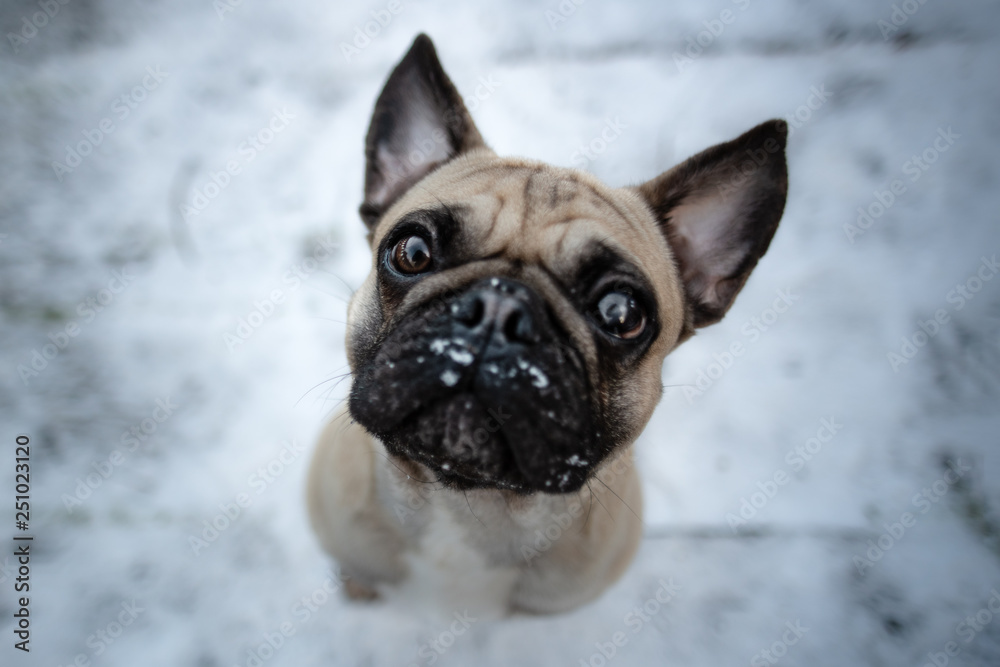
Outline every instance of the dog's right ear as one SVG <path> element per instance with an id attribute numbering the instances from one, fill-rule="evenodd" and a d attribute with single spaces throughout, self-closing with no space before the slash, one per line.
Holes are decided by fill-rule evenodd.
<path id="1" fill-rule="evenodd" d="M 684 285 L 689 315 L 687 336 L 691 333 L 690 327 L 704 327 L 721 319 L 769 246 L 783 213 L 788 184 L 785 148 L 788 131 L 785 120 L 773 120 L 761 124 L 733 140 L 707 149 L 635 189 L 649 206 L 673 250 Z"/>
<path id="2" fill-rule="evenodd" d="M 419 34 L 408 52 L 392 72 L 377 101 L 366 139 L 365 199 L 360 208 L 361 216 L 370 231 L 387 209 L 411 187 L 434 169 L 462 152 L 485 145 L 460 96 L 440 64 L 432 41 L 424 34 Z"/>

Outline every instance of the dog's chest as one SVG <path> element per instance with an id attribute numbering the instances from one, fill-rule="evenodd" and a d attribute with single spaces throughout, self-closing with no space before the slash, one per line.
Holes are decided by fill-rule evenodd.
<path id="1" fill-rule="evenodd" d="M 472 613 L 498 617 L 506 612 L 511 590 L 519 572 L 513 567 L 492 565 L 483 552 L 472 545 L 468 538 L 468 528 L 462 524 L 446 506 L 430 502 L 428 521 L 413 547 L 405 556 L 410 574 L 398 593 L 424 608 L 429 601 L 434 601 L 446 614 L 467 609 Z"/>

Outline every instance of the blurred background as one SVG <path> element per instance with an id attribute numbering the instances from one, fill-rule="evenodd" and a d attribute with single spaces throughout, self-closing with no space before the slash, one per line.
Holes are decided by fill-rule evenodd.
<path id="1" fill-rule="evenodd" d="M 605 665 L 1000 665 L 1000 305 L 997 148 L 1000 137 L 1000 5 L 991 1 L 781 0 L 470 2 L 3 0 L 0 16 L 0 467 L 4 543 L 13 545 L 14 441 L 18 433 L 31 438 L 31 653 L 13 650 L 15 559 L 7 545 L 0 552 L 0 654 L 4 665 Z M 773 244 L 726 319 L 684 344 L 666 362 L 664 399 L 636 447 L 646 496 L 646 537 L 626 576 L 596 602 L 566 616 L 475 622 L 456 637 L 449 621 L 383 605 L 347 605 L 307 524 L 302 494 L 309 451 L 324 421 L 348 390 L 343 346 L 345 303 L 371 265 L 360 220 L 364 134 L 380 85 L 418 32 L 427 31 L 487 141 L 498 151 L 586 169 L 613 185 L 636 184 L 773 116 L 789 120 L 789 203 Z M 670 603 L 649 605 L 664 581 L 677 589 Z M 620 129 L 612 141 L 599 140 L 609 122 Z"/>

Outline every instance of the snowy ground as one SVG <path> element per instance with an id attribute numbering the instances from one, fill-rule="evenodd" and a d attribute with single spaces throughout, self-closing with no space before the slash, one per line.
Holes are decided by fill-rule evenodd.
<path id="1" fill-rule="evenodd" d="M 387 3 L 244 2 L 69 0 L 36 34 L 24 26 L 40 10 L 38 2 L 5 0 L 0 11 L 0 377 L 4 541 L 13 534 L 13 450 L 16 433 L 30 434 L 32 447 L 31 654 L 12 650 L 14 558 L 0 555 L 0 654 L 4 665 L 255 665 L 301 665 L 601 665 L 616 632 L 625 640 L 611 663 L 626 665 L 978 665 L 1000 662 L 1000 573 L 1000 281 L 988 262 L 999 254 L 1000 8 L 994 1 L 909 0 L 902 27 L 884 39 L 877 21 L 892 21 L 892 3 L 881 1 L 562 2 L 566 21 L 556 21 L 559 2 L 408 2 L 349 63 L 339 46 Z M 689 341 L 668 360 L 663 383 L 672 385 L 638 445 L 647 503 L 647 537 L 628 575 L 597 602 L 565 617 L 478 622 L 454 639 L 447 623 L 381 605 L 355 607 L 322 590 L 330 569 L 307 527 L 302 498 L 307 449 L 347 386 L 326 381 L 344 371 L 344 300 L 370 263 L 356 211 L 362 188 L 362 142 L 372 104 L 388 71 L 421 29 L 434 37 L 444 64 L 468 100 L 484 136 L 498 150 L 571 166 L 578 148 L 616 117 L 628 127 L 587 169 L 614 184 L 634 183 L 772 116 L 792 118 L 789 203 L 775 241 L 726 320 Z M 239 499 L 247 505 L 216 538 L 194 552 L 189 539 Z M 642 618 L 631 611 L 654 597 L 662 579 L 680 588 L 671 601 Z M 254 155 L 240 144 L 273 122 L 282 129 Z M 243 319 L 260 323 L 240 345 L 226 344 Z M 98 144 L 77 162 L 66 150 L 83 142 Z M 676 60 L 700 34 L 703 46 L 688 62 Z M 184 222 L 180 205 L 208 204 Z M 858 228 L 858 206 L 878 215 Z M 723 354 L 736 341 L 746 352 L 730 360 Z M 232 161 L 240 173 L 219 177 Z"/>

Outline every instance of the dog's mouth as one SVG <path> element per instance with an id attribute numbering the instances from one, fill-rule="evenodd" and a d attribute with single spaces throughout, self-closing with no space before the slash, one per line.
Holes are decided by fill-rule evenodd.
<path id="1" fill-rule="evenodd" d="M 424 464 L 446 485 L 460 489 L 492 487 L 526 493 L 538 491 L 569 492 L 577 490 L 585 483 L 591 468 L 589 460 L 577 454 L 562 455 L 563 448 L 554 448 L 544 435 L 546 430 L 539 422 L 544 419 L 555 420 L 555 413 L 540 416 L 531 432 L 526 433 L 513 415 L 524 406 L 516 408 L 509 404 L 483 402 L 475 393 L 459 393 L 430 405 L 407 418 L 394 433 L 386 434 L 383 439 L 391 454 Z"/>
<path id="2" fill-rule="evenodd" d="M 581 357 L 538 312 L 533 314 L 537 331 L 530 344 L 495 344 L 492 333 L 482 335 L 457 321 L 450 303 L 430 307 L 418 316 L 408 318 L 393 330 L 367 364 L 358 369 L 350 396 L 350 413 L 365 428 L 382 441 L 390 455 L 424 464 L 447 486 L 461 489 L 498 488 L 523 493 L 543 492 L 568 493 L 579 489 L 606 453 L 591 403 L 591 394 Z"/>
<path id="3" fill-rule="evenodd" d="M 453 360 L 440 362 L 434 371 L 410 376 L 405 369 L 410 363 L 427 364 L 400 358 L 394 368 L 384 367 L 389 373 L 372 373 L 377 378 L 362 391 L 352 392 L 352 415 L 384 443 L 389 454 L 426 465 L 444 484 L 461 489 L 492 487 L 527 493 L 539 491 L 565 493 L 579 489 L 585 482 L 598 457 L 598 431 L 593 427 L 584 384 L 571 372 L 569 377 L 554 375 L 523 359 L 508 364 L 488 360 L 477 368 L 457 369 Z M 395 401 L 387 397 L 392 394 L 399 395 Z M 375 409 L 360 407 L 364 402 Z"/>
<path id="4" fill-rule="evenodd" d="M 458 488 L 473 488 L 477 486 L 492 485 L 502 488 L 519 489 L 526 486 L 523 472 L 502 428 L 512 416 L 509 406 L 487 407 L 472 393 L 460 393 L 451 397 L 442 399 L 405 419 L 394 436 L 390 436 L 391 450 L 397 455 L 422 463 L 432 470 L 441 481 Z"/>

